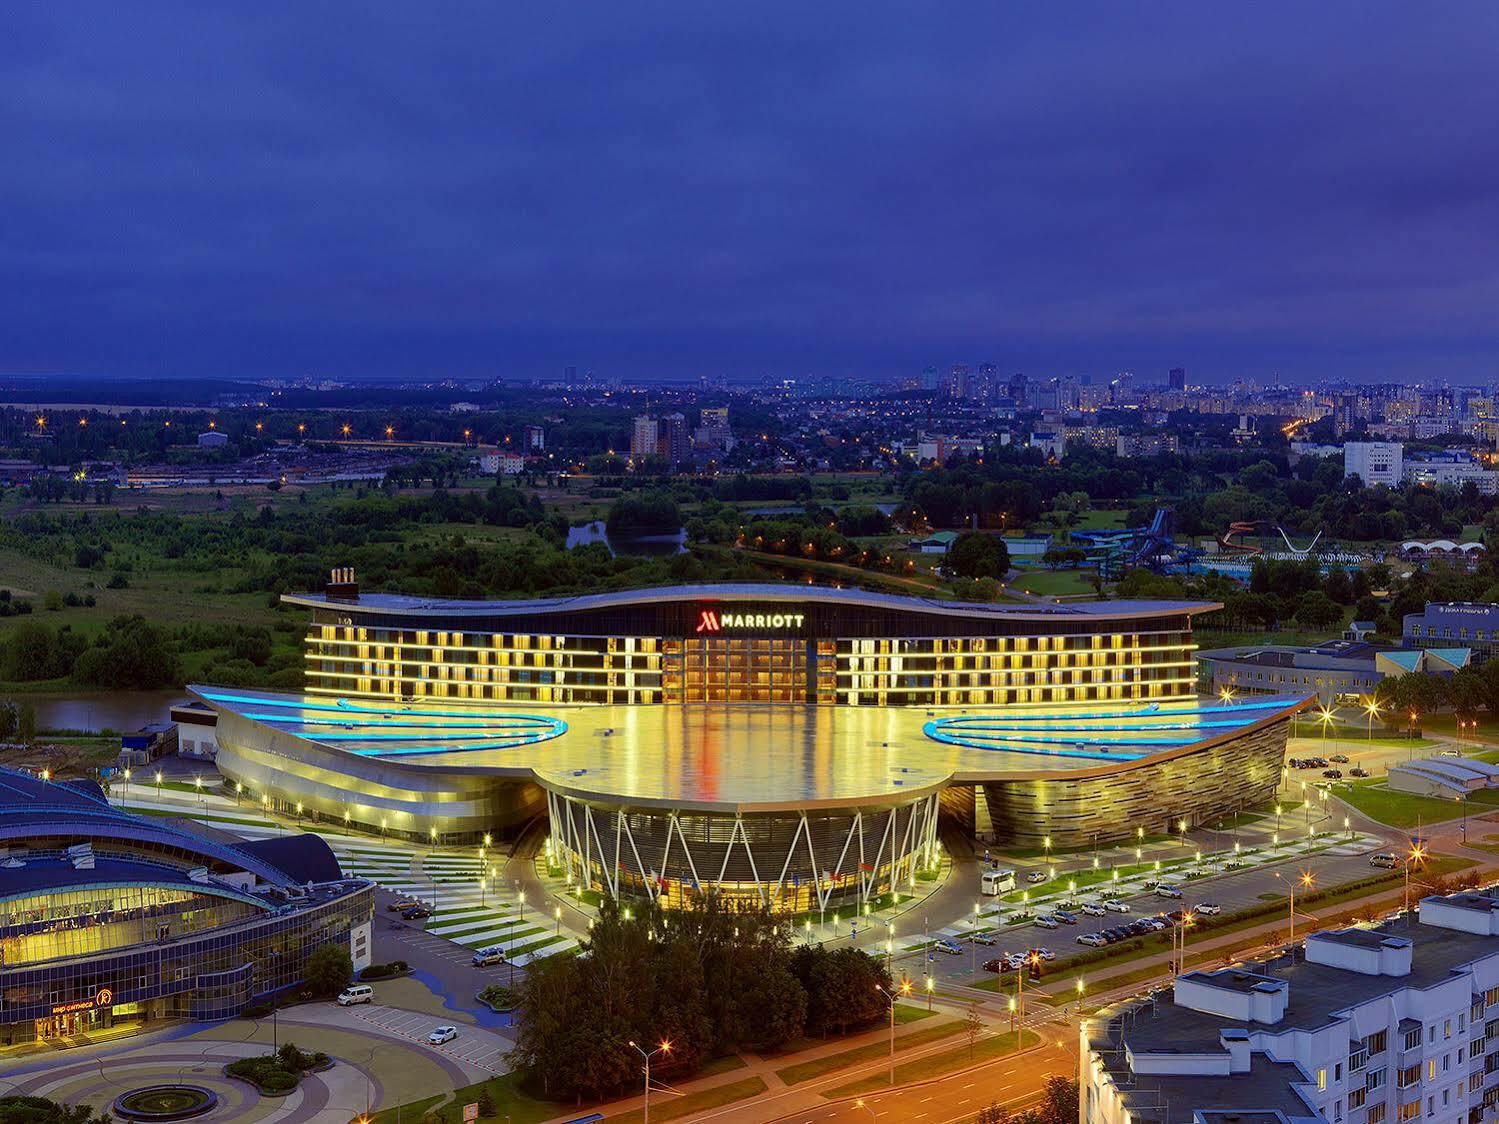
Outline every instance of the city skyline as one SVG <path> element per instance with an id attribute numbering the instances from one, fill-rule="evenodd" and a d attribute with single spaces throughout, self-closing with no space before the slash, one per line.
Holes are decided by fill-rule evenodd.
<path id="1" fill-rule="evenodd" d="M 0 189 L 8 223 L 0 373 L 122 377 L 541 378 L 574 365 L 637 381 L 698 375 L 896 378 L 935 363 L 994 361 L 1003 371 L 1158 373 L 1182 365 L 1194 380 L 1477 380 L 1491 372 L 1494 277 L 1475 232 L 1492 222 L 1493 148 L 1481 114 L 1494 12 L 1469 4 L 1431 18 L 1384 6 L 1230 13 L 1169 5 L 1141 13 L 1098 7 L 1059 20 L 1045 12 L 981 11 L 911 22 L 881 12 L 773 11 L 464 13 L 436 23 L 377 8 L 350 26 L 334 15 L 273 7 L 250 21 L 231 11 L 19 13 L 0 59 L 0 102 L 19 169 Z"/>

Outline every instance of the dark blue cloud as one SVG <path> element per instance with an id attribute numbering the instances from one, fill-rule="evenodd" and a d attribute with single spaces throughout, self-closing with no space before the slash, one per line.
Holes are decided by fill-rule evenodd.
<path id="1" fill-rule="evenodd" d="M 554 374 L 566 363 L 624 375 L 896 373 L 961 359 L 1043 372 L 1187 367 L 1203 375 L 1489 376 L 1493 369 L 1499 184 L 1498 79 L 1492 60 L 1499 10 L 1488 4 L 1032 5 L 166 4 L 29 4 L 9 9 L 0 43 L 0 370 L 138 375 Z"/>

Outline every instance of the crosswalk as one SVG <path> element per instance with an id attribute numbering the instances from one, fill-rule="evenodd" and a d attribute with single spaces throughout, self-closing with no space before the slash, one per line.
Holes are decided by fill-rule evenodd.
<path id="1" fill-rule="evenodd" d="M 403 842 L 351 835 L 309 824 L 299 827 L 283 825 L 230 798 L 211 793 L 196 794 L 136 787 L 132 791 L 110 794 L 113 804 L 138 814 L 180 816 L 249 840 L 307 832 L 320 835 L 333 850 L 345 875 L 367 879 L 390 891 L 421 902 L 433 911 L 424 930 L 467 948 L 500 946 L 517 966 L 577 948 L 577 941 L 555 930 L 534 906 L 516 900 L 512 892 L 497 892 L 491 874 L 494 862 L 484 863 L 476 853 L 433 851 Z"/>

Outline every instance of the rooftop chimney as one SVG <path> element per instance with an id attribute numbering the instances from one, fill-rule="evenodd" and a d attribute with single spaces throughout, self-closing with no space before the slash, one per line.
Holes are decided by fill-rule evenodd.
<path id="1" fill-rule="evenodd" d="M 328 600 L 357 601 L 359 597 L 359 589 L 352 566 L 332 569 L 324 592 Z"/>

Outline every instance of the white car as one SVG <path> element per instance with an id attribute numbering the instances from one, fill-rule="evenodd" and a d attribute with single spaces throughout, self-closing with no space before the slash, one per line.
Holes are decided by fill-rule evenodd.
<path id="1" fill-rule="evenodd" d="M 1104 937 L 1097 933 L 1087 933 L 1079 935 L 1076 939 L 1076 943 L 1096 947 L 1100 947 L 1108 943 Z"/>
<path id="2" fill-rule="evenodd" d="M 1059 922 L 1050 915 L 1044 914 L 1034 918 L 1033 924 L 1044 929 L 1053 930 L 1059 928 Z"/>
<path id="3" fill-rule="evenodd" d="M 455 1039 L 458 1035 L 457 1027 L 449 1026 L 438 1026 L 429 1036 L 427 1041 L 431 1045 L 442 1045 Z"/>
<path id="4" fill-rule="evenodd" d="M 1110 912 L 1125 914 L 1130 912 L 1130 907 L 1127 902 L 1120 899 L 1109 899 L 1104 902 L 1104 908 Z"/>
<path id="5" fill-rule="evenodd" d="M 1103 916 L 1107 913 L 1104 905 L 1092 902 L 1083 903 L 1080 908 L 1083 913 L 1093 916 Z"/>
<path id="6" fill-rule="evenodd" d="M 1046 946 L 1041 946 L 1033 950 L 1044 961 L 1052 961 L 1056 959 L 1056 954 Z"/>
<path id="7" fill-rule="evenodd" d="M 1201 902 L 1195 908 L 1195 912 L 1207 916 L 1219 915 L 1222 911 L 1222 907 L 1216 903 L 1208 902 Z"/>
<path id="8" fill-rule="evenodd" d="M 1046 873 L 1038 870 L 1027 873 L 1026 879 L 1028 883 L 1035 884 L 1043 883 L 1049 879 Z"/>

